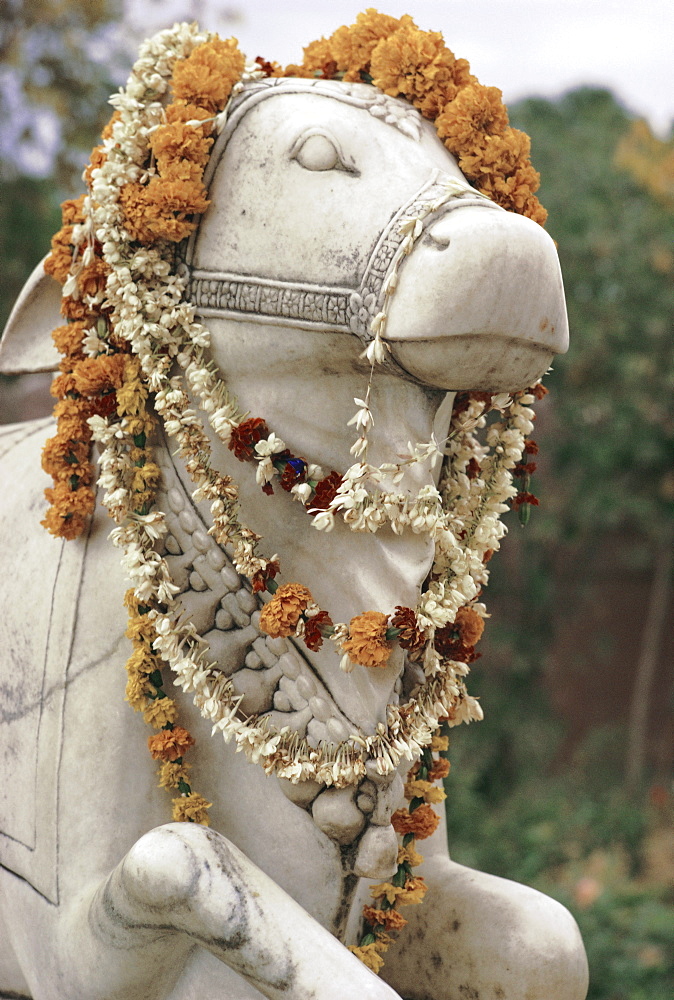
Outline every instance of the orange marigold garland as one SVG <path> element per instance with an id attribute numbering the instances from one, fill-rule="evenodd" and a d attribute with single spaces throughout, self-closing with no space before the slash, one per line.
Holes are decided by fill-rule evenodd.
<path id="1" fill-rule="evenodd" d="M 406 99 L 436 126 L 437 133 L 457 160 L 461 170 L 477 189 L 508 210 L 525 215 L 542 225 L 548 216 L 535 195 L 540 183 L 540 176 L 531 165 L 529 137 L 508 125 L 508 116 L 499 88 L 482 86 L 471 73 L 468 61 L 456 58 L 446 46 L 441 33 L 420 30 L 408 14 L 397 20 L 371 8 L 358 15 L 355 24 L 338 28 L 328 39 L 323 38 L 305 47 L 303 64 L 286 66 L 283 76 L 315 76 L 371 83 L 389 95 Z"/>
<path id="2" fill-rule="evenodd" d="M 120 197 L 130 237 L 142 243 L 151 244 L 163 239 L 177 244 L 189 236 L 196 224 L 192 217 L 205 211 L 209 203 L 202 178 L 212 142 L 213 117 L 224 108 L 234 85 L 241 77 L 245 60 L 234 39 L 223 41 L 216 36 L 209 41 L 197 46 L 188 57 L 178 60 L 174 66 L 172 82 L 174 101 L 166 110 L 166 122 L 158 127 L 151 136 L 150 145 L 155 161 L 156 174 L 145 184 L 138 181 L 131 182 L 122 189 Z"/>
<path id="3" fill-rule="evenodd" d="M 42 456 L 42 468 L 53 478 L 53 487 L 44 490 L 50 505 L 41 524 L 53 535 L 73 540 L 84 531 L 94 508 L 94 469 L 89 457 L 92 432 L 87 421 L 93 414 L 115 408 L 115 389 L 120 385 L 121 366 L 111 358 L 96 359 L 84 357 L 82 342 L 88 328 L 97 321 L 95 302 L 102 299 L 108 268 L 96 254 L 80 271 L 83 291 L 68 279 L 76 252 L 73 236 L 74 226 L 83 223 L 83 198 L 66 201 L 62 207 L 63 226 L 52 240 L 52 250 L 45 263 L 45 271 L 65 286 L 61 312 L 71 321 L 53 331 L 53 340 L 63 358 L 59 366 L 60 374 L 54 379 L 50 391 L 58 400 L 54 411 L 57 422 L 57 434 L 46 442 Z"/>

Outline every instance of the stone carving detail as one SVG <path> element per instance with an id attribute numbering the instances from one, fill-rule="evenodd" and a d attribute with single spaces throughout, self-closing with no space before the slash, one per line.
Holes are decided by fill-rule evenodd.
<path id="1" fill-rule="evenodd" d="M 188 296 L 201 316 L 232 315 L 238 314 L 255 319 L 259 322 L 273 320 L 291 326 L 299 321 L 322 330 L 333 329 L 339 332 L 350 332 L 350 305 L 351 289 L 328 289 L 306 284 L 294 284 L 194 269 L 191 273 Z"/>
<path id="2" fill-rule="evenodd" d="M 294 326 L 299 322 L 304 326 L 324 330 L 355 333 L 365 344 L 372 340 L 371 323 L 383 300 L 383 285 L 405 235 L 400 228 L 401 221 L 407 217 L 416 217 L 436 201 L 443 192 L 442 184 L 438 180 L 438 171 L 433 171 L 430 178 L 413 197 L 395 213 L 375 244 L 357 289 L 333 288 L 218 272 L 182 265 L 182 273 L 188 276 L 188 297 L 201 317 L 240 317 L 262 323 L 271 321 L 281 325 Z M 442 214 L 467 205 L 503 212 L 498 205 L 468 192 L 459 195 L 443 210 Z M 427 223 L 437 223 L 439 215 L 430 215 Z"/>
<path id="3" fill-rule="evenodd" d="M 212 657 L 233 680 L 237 693 L 243 695 L 241 710 L 247 715 L 268 713 L 276 729 L 288 726 L 314 744 L 322 741 L 338 743 L 348 739 L 355 728 L 342 713 L 303 655 L 290 640 L 270 637 L 259 630 L 259 601 L 238 575 L 226 554 L 208 533 L 206 526 L 183 487 L 168 457 L 168 449 L 158 452 L 166 493 L 165 509 L 170 532 L 164 539 L 164 552 L 173 580 L 178 587 L 182 606 L 201 635 L 208 641 Z"/>
<path id="4" fill-rule="evenodd" d="M 269 78 L 249 85 L 244 95 L 234 98 L 227 122 L 236 124 L 240 115 L 242 105 L 262 98 L 272 89 L 279 93 L 306 93 L 308 89 L 318 95 L 334 98 L 366 111 L 375 118 L 390 125 L 415 142 L 419 142 L 422 134 L 422 123 L 419 115 L 411 105 L 375 90 L 368 84 L 352 82 L 341 82 L 336 88 L 333 81 L 317 80 L 302 80 L 298 88 L 298 81 L 292 78 Z"/>

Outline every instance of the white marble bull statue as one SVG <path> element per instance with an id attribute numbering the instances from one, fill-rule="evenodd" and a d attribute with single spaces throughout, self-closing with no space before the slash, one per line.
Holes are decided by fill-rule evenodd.
<path id="1" fill-rule="evenodd" d="M 424 846 L 427 900 L 413 912 L 379 979 L 349 952 L 370 879 L 391 876 L 396 849 L 390 813 L 402 803 L 402 779 L 370 770 L 359 790 L 277 780 L 213 737 L 189 698 L 176 694 L 197 745 L 191 760 L 213 805 L 210 829 L 194 824 L 165 824 L 165 797 L 145 756 L 146 726 L 124 703 L 125 619 L 122 598 L 128 585 L 107 537 L 111 521 L 98 509 L 87 537 L 58 542 L 39 527 L 45 483 L 39 456 L 49 425 L 43 420 L 2 430 L 2 498 L 2 737 L 0 817 L 0 994 L 47 1000 L 247 1000 L 256 997 L 333 1000 L 403 997 L 422 1000 L 583 1000 L 588 980 L 584 952 L 575 923 L 561 905 L 526 887 L 464 868 L 449 859 L 443 825 Z M 212 355 L 244 409 L 260 415 L 296 450 L 337 471 L 353 464 L 346 424 L 369 371 L 360 337 L 369 296 L 378 296 L 400 217 L 449 177 L 462 177 L 432 127 L 407 105 L 391 99 L 389 119 L 371 112 L 382 96 L 368 86 L 289 79 L 246 84 L 214 149 L 207 177 L 212 202 L 187 250 L 191 298 L 212 333 Z M 371 461 L 382 462 L 448 421 L 447 393 L 459 389 L 499 391 L 521 389 L 543 374 L 555 353 L 566 350 L 566 318 L 554 243 L 538 225 L 467 193 L 432 218 L 402 270 L 386 333 L 392 356 L 373 381 Z M 162 445 L 163 505 L 169 522 L 166 555 L 186 610 L 244 696 L 243 707 L 319 741 L 372 732 L 399 689 L 402 650 L 384 670 L 341 672 L 333 650 L 309 651 L 289 640 L 266 640 L 256 627 L 258 603 L 207 531 L 207 515 L 192 502 L 184 471 Z M 247 520 L 280 552 L 287 580 L 299 579 L 343 621 L 361 607 L 414 606 L 433 557 L 428 534 L 358 534 L 339 523 L 331 534 L 313 532 L 300 505 L 284 492 L 271 503 L 261 494 L 253 471 L 214 442 L 220 466 L 238 476 Z M 36 270 L 18 302 L 3 341 L 3 370 L 18 372 L 55 368 L 48 332 L 58 323 L 58 287 Z M 410 467 L 403 488 L 417 489 L 434 478 L 426 464 Z"/>

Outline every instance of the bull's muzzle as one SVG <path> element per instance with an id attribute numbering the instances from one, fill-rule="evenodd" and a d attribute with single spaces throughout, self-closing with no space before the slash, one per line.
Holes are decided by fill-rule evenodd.
<path id="1" fill-rule="evenodd" d="M 540 226 L 525 217 L 502 211 L 485 211 L 483 207 L 459 204 L 427 225 L 424 235 L 401 268 L 399 286 L 392 299 L 385 337 L 398 364 L 412 376 L 429 385 L 447 389 L 481 389 L 489 391 L 512 391 L 528 386 L 546 372 L 555 354 L 568 350 L 568 326 L 561 274 L 554 242 Z"/>

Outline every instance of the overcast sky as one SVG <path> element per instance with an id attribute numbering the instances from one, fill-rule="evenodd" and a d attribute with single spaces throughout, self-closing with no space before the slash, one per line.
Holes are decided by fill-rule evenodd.
<path id="1" fill-rule="evenodd" d="M 674 119 L 674 0 L 444 0 L 355 0 L 141 0 L 127 0 L 135 36 L 146 34 L 177 19 L 197 19 L 205 27 L 236 36 L 249 57 L 260 55 L 283 63 L 300 60 L 302 46 L 346 23 L 352 23 L 357 13 L 370 5 L 396 16 L 409 12 L 421 28 L 441 31 L 455 55 L 466 58 L 482 83 L 502 88 L 506 102 L 535 94 L 553 97 L 581 83 L 608 86 L 633 112 L 647 117 L 658 132 L 665 133 Z"/>

